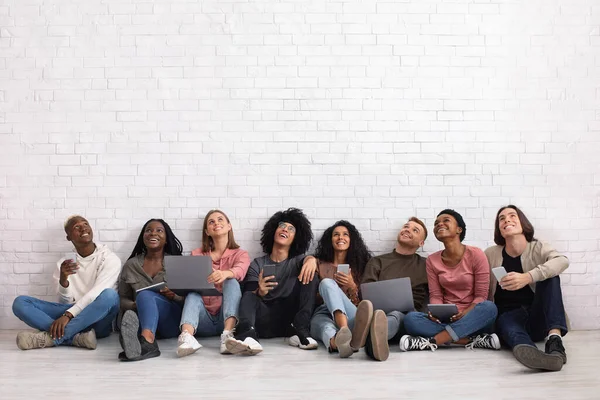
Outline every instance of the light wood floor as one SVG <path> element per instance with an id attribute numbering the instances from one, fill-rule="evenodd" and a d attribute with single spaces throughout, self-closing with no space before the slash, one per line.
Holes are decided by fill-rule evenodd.
<path id="1" fill-rule="evenodd" d="M 368 359 L 363 351 L 344 361 L 335 355 L 329 355 L 322 346 L 317 350 L 305 351 L 287 346 L 281 338 L 261 341 L 266 351 L 255 357 L 221 356 L 218 352 L 218 338 L 200 340 L 205 347 L 195 354 L 179 360 L 175 355 L 176 339 L 159 341 L 162 357 L 135 363 L 117 362 L 117 355 L 120 350 L 116 334 L 99 341 L 99 348 L 93 351 L 67 347 L 22 351 L 15 346 L 16 331 L 0 331 L 0 399 L 54 398 L 67 399 L 191 399 L 195 398 L 212 399 L 230 398 L 243 399 L 380 399 L 555 399 L 600 399 L 600 331 L 571 332 L 564 338 L 569 361 L 560 373 L 533 373 L 517 363 L 509 351 L 467 350 L 460 348 L 446 348 L 433 352 L 418 352 L 400 353 L 397 346 L 393 346 L 388 362 L 376 362 Z"/>

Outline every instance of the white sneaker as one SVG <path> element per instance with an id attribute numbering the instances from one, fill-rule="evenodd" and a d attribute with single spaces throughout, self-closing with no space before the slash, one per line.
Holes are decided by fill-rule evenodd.
<path id="1" fill-rule="evenodd" d="M 195 339 L 195 337 L 186 331 L 184 331 L 179 335 L 178 340 L 177 356 L 182 357 L 190 355 L 194 353 L 203 346 Z"/>
<path id="2" fill-rule="evenodd" d="M 220 349 L 220 354 L 232 354 L 227 348 L 226 343 L 227 339 L 232 338 L 233 338 L 233 332 L 229 330 L 224 330 L 220 337 L 221 338 Z"/>
<path id="3" fill-rule="evenodd" d="M 227 350 L 232 354 L 255 355 L 263 351 L 263 349 L 259 342 L 254 339 L 250 337 L 245 338 L 243 341 L 236 339 L 232 336 L 225 340 L 225 345 Z"/>
<path id="4" fill-rule="evenodd" d="M 298 335 L 294 335 L 294 336 L 287 338 L 286 340 L 290 346 L 298 347 L 301 349 L 306 350 L 310 350 L 317 349 L 318 345 L 318 343 L 314 339 L 310 337 L 305 337 L 309 344 L 302 344 L 300 339 Z"/>
<path id="5" fill-rule="evenodd" d="M 423 337 L 417 336 L 404 335 L 401 338 L 399 345 L 401 351 L 425 350 L 429 350 L 434 351 L 439 347 L 428 339 Z"/>

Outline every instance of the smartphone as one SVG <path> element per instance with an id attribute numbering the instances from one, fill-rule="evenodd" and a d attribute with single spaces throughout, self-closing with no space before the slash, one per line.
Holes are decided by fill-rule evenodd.
<path id="1" fill-rule="evenodd" d="M 507 272 L 503 266 L 498 267 L 492 268 L 492 272 L 494 275 L 497 281 L 499 282 L 501 281 L 503 277 L 507 275 Z"/>
<path id="2" fill-rule="evenodd" d="M 65 260 L 69 260 L 78 265 L 77 254 L 76 252 L 70 252 L 65 254 Z"/>
<path id="3" fill-rule="evenodd" d="M 458 307 L 454 304 L 428 304 L 428 308 L 432 315 L 438 319 L 442 322 L 446 323 L 450 321 L 450 317 L 454 315 L 458 314 Z"/>
<path id="4" fill-rule="evenodd" d="M 277 276 L 276 271 L 277 270 L 276 265 L 272 264 L 268 264 L 263 266 L 262 270 L 263 274 L 263 278 L 265 278 L 269 276 L 273 276 L 276 278 L 274 278 L 269 281 L 274 282 L 278 281 L 276 280 Z"/>
<path id="5" fill-rule="evenodd" d="M 350 265 L 348 264 L 339 264 L 337 267 L 337 272 L 342 272 L 345 274 L 349 274 Z"/>

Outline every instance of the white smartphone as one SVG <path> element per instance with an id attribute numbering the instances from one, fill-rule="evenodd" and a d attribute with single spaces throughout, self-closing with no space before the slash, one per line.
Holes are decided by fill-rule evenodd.
<path id="1" fill-rule="evenodd" d="M 348 264 L 338 264 L 337 268 L 337 272 L 342 272 L 345 274 L 349 274 L 350 265 Z"/>
<path id="2" fill-rule="evenodd" d="M 65 254 L 65 260 L 70 260 L 75 263 L 78 263 L 77 258 L 77 253 L 73 252 L 70 252 Z"/>
<path id="3" fill-rule="evenodd" d="M 507 273 L 506 269 L 502 266 L 498 267 L 492 268 L 492 272 L 499 283 L 501 281 L 503 277 L 507 275 Z"/>

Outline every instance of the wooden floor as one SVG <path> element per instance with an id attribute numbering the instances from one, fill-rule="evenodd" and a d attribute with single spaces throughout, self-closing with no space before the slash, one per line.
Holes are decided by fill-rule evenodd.
<path id="1" fill-rule="evenodd" d="M 318 350 L 306 351 L 288 346 L 280 339 L 262 340 L 265 351 L 256 357 L 221 356 L 218 352 L 218 338 L 200 340 L 205 347 L 195 354 L 179 360 L 175 355 L 176 339 L 159 341 L 162 357 L 135 363 L 117 362 L 117 355 L 120 350 L 116 334 L 99 341 L 99 348 L 93 351 L 67 347 L 22 351 L 15 346 L 15 331 L 0 331 L 0 399 L 54 398 L 59 399 L 222 399 L 380 399 L 558 399 L 600 399 L 600 331 L 571 332 L 564 338 L 569 361 L 560 373 L 538 373 L 529 371 L 517 362 L 509 351 L 467 350 L 460 348 L 444 348 L 434 352 L 418 352 L 400 353 L 397 346 L 392 347 L 388 362 L 376 362 L 368 359 L 363 351 L 343 360 L 326 352 L 322 346 Z"/>

